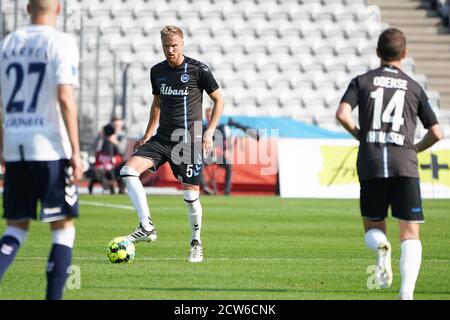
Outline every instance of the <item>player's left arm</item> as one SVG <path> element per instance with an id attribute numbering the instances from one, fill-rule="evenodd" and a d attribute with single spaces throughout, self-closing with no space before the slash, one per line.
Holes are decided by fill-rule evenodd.
<path id="1" fill-rule="evenodd" d="M 439 140 L 443 139 L 444 135 L 441 127 L 438 122 L 436 115 L 431 106 L 427 95 L 423 89 L 420 89 L 419 100 L 419 105 L 417 115 L 420 120 L 426 129 L 428 130 L 425 136 L 417 143 L 415 145 L 417 152 L 421 152 L 429 148 L 439 141 Z"/>
<path id="2" fill-rule="evenodd" d="M 426 134 L 415 146 L 417 148 L 417 152 L 421 152 L 429 148 L 439 141 L 439 140 L 443 139 L 444 135 L 441 126 L 438 124 L 436 124 L 431 127 L 428 130 Z"/>
<path id="3" fill-rule="evenodd" d="M 218 124 L 224 108 L 224 100 L 221 92 L 218 88 L 212 92 L 208 94 L 211 99 L 214 103 L 212 111 L 211 118 L 209 122 L 208 127 L 205 132 L 203 138 L 203 150 L 205 157 L 209 155 L 213 148 L 213 136 Z"/>
<path id="4" fill-rule="evenodd" d="M 352 109 L 351 105 L 345 102 L 341 102 L 337 110 L 336 114 L 336 118 L 347 131 L 357 140 L 359 140 L 359 131 L 354 120 L 353 121 L 352 113 Z"/>
<path id="5" fill-rule="evenodd" d="M 79 52 L 76 41 L 73 37 L 66 34 L 60 34 L 57 42 L 55 42 L 55 51 L 53 59 L 57 92 L 57 98 L 61 112 L 62 117 L 68 136 L 72 153 L 71 159 L 69 159 L 73 172 L 74 182 L 81 181 L 83 174 L 83 168 L 80 153 L 80 147 L 78 123 L 78 108 L 75 96 L 75 90 L 79 85 L 79 75 L 78 71 L 79 61 Z"/>

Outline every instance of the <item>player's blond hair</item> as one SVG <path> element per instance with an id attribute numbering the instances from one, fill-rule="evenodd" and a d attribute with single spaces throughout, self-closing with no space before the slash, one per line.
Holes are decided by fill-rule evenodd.
<path id="1" fill-rule="evenodd" d="M 29 5 L 32 12 L 38 12 L 43 13 L 41 12 L 46 12 L 54 8 L 55 8 L 59 1 L 57 0 L 29 0 Z"/>
<path id="2" fill-rule="evenodd" d="M 184 37 L 183 32 L 179 27 L 172 25 L 168 25 L 163 28 L 160 33 L 161 35 L 161 39 L 162 39 L 175 36 L 176 35 L 180 36 L 183 40 Z"/>

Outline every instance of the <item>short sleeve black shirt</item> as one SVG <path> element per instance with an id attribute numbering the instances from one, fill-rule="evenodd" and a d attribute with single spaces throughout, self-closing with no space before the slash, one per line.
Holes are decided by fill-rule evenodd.
<path id="1" fill-rule="evenodd" d="M 172 141 L 172 134 L 177 131 L 176 135 L 180 137 L 179 132 L 184 132 L 184 136 L 189 138 L 193 141 L 201 140 L 202 120 L 202 111 L 203 91 L 209 94 L 220 88 L 208 66 L 198 61 L 185 56 L 183 63 L 176 67 L 171 67 L 166 60 L 152 67 L 150 74 L 153 94 L 160 97 L 161 109 L 157 136 L 165 140 Z M 200 132 L 194 132 L 195 123 L 199 123 Z"/>
<path id="2" fill-rule="evenodd" d="M 421 86 L 401 70 L 393 66 L 382 66 L 365 74 L 356 77 L 351 82 L 341 101 L 347 103 L 353 108 L 359 105 L 360 144 L 357 165 L 358 173 L 360 180 L 376 178 L 403 176 L 408 177 L 418 177 L 418 168 L 417 151 L 414 145 L 414 139 L 418 117 L 426 129 L 438 123 L 436 116 L 429 103 L 429 99 Z"/>

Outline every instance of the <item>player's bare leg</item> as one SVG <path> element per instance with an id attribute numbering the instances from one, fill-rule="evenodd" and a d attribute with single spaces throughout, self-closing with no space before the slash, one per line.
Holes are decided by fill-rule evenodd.
<path id="1" fill-rule="evenodd" d="M 48 260 L 47 268 L 46 272 L 47 276 L 47 283 L 46 300 L 58 300 L 62 299 L 65 284 L 68 274 L 68 268 L 70 267 L 72 259 L 72 251 L 75 239 L 75 228 L 73 219 L 64 219 L 55 222 L 51 222 L 50 225 L 52 236 L 52 245 Z"/>
<path id="2" fill-rule="evenodd" d="M 21 221 L 17 221 L 7 220 L 7 227 L 0 241 L 0 281 L 4 274 L 13 261 L 20 247 L 26 240 L 28 234 L 29 226 L 29 220 Z"/>
<path id="3" fill-rule="evenodd" d="M 200 192 L 199 186 L 183 184 L 183 194 L 184 200 L 188 209 L 189 219 L 190 226 L 192 231 L 192 236 L 190 252 L 189 259 L 190 262 L 203 262 L 203 256 L 201 240 L 200 236 L 201 232 L 202 216 L 202 209 L 199 198 Z"/>
<path id="4" fill-rule="evenodd" d="M 422 256 L 422 246 L 419 237 L 420 225 L 417 223 L 413 223 L 405 221 L 399 220 L 401 248 L 400 270 L 401 274 L 401 287 L 399 295 L 399 300 L 412 300 L 413 298 L 414 291 L 420 268 Z"/>
<path id="5" fill-rule="evenodd" d="M 128 191 L 128 194 L 134 207 L 138 214 L 140 223 L 139 225 L 131 234 L 126 237 L 133 242 L 146 241 L 155 241 L 157 237 L 156 234 L 156 230 L 153 224 L 150 213 L 144 188 L 139 178 L 142 173 L 150 168 L 154 165 L 152 160 L 142 157 L 134 156 L 121 168 L 120 173 L 121 177 Z"/>
<path id="6" fill-rule="evenodd" d="M 363 218 L 365 232 L 365 242 L 368 248 L 376 252 L 377 252 L 377 262 L 376 277 L 378 284 L 381 288 L 388 288 L 392 285 L 393 275 L 391 265 L 391 247 L 390 243 L 387 239 L 386 234 L 386 224 L 385 220 L 379 221 L 372 221 L 366 218 Z"/>

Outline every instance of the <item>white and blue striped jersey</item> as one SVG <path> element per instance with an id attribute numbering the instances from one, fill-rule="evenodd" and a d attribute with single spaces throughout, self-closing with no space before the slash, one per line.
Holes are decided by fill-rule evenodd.
<path id="1" fill-rule="evenodd" d="M 58 85 L 69 85 L 78 86 L 78 74 L 79 52 L 74 38 L 50 26 L 36 25 L 30 25 L 11 33 L 0 42 L 0 93 L 3 105 L 4 135 L 4 161 L 50 161 L 62 159 L 70 159 L 72 151 L 66 128 L 62 116 L 57 95 Z"/>

